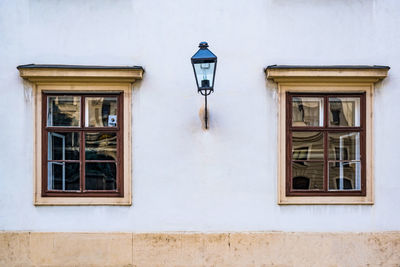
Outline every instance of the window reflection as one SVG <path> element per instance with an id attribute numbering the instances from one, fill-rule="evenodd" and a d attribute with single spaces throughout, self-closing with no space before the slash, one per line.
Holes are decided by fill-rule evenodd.
<path id="1" fill-rule="evenodd" d="M 117 127 L 117 97 L 85 97 L 85 111 L 86 117 L 85 119 L 86 123 L 85 123 L 87 127 Z"/>
<path id="2" fill-rule="evenodd" d="M 329 190 L 361 190 L 361 162 L 329 162 Z"/>
<path id="3" fill-rule="evenodd" d="M 51 190 L 75 191 L 80 189 L 80 163 L 55 162 L 48 162 L 48 189 Z"/>
<path id="4" fill-rule="evenodd" d="M 293 97 L 292 102 L 292 126 L 312 126 L 316 127 L 323 126 L 323 98 L 313 97 Z"/>
<path id="5" fill-rule="evenodd" d="M 298 176 L 293 178 L 293 189 L 304 190 L 306 190 L 310 189 L 310 179 L 306 177 L 302 176 Z"/>
<path id="6" fill-rule="evenodd" d="M 324 159 L 323 132 L 292 132 L 292 160 L 296 160 Z"/>
<path id="7" fill-rule="evenodd" d="M 79 133 L 75 132 L 63 133 L 65 132 L 48 132 L 48 160 L 79 160 Z"/>
<path id="8" fill-rule="evenodd" d="M 355 127 L 360 127 L 360 98 L 356 97 L 329 97 L 329 125 L 332 126 Z"/>
<path id="9" fill-rule="evenodd" d="M 356 132 L 348 132 L 344 133 L 328 133 L 329 147 L 329 160 L 360 160 L 360 133 Z"/>
<path id="10" fill-rule="evenodd" d="M 324 162 L 292 162 L 292 178 L 293 176 L 292 185 L 292 189 L 296 189 L 323 190 L 323 178 Z M 304 188 L 307 184 L 309 188 Z M 309 181 L 305 182 L 307 178 Z M 301 176 L 301 181 L 300 179 Z"/>
<path id="11" fill-rule="evenodd" d="M 85 152 L 86 160 L 116 160 L 117 146 L 117 137 L 116 133 L 91 132 L 87 132 L 89 133 L 85 133 Z"/>
<path id="12" fill-rule="evenodd" d="M 71 126 L 80 126 L 80 97 L 72 96 L 48 96 L 47 101 L 47 125 L 52 127 L 57 126 L 62 126 L 66 127 Z"/>
<path id="13" fill-rule="evenodd" d="M 86 163 L 85 172 L 85 186 L 87 190 L 116 190 L 116 163 L 101 163 L 95 162 L 97 163 Z"/>

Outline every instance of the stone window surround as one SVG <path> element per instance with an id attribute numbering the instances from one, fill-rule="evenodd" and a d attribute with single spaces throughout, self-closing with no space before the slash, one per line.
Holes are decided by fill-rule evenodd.
<path id="1" fill-rule="evenodd" d="M 268 80 L 272 80 L 278 84 L 278 101 L 279 105 L 278 122 L 278 205 L 308 204 L 310 205 L 321 204 L 363 204 L 370 205 L 374 204 L 373 159 L 373 105 L 374 89 L 375 83 L 385 78 L 390 67 L 382 66 L 302 66 L 274 65 L 266 68 L 265 71 Z M 286 196 L 286 92 L 303 93 L 366 93 L 366 196 Z"/>
<path id="2" fill-rule="evenodd" d="M 132 112 L 131 108 L 132 98 L 132 84 L 137 80 L 141 80 L 144 72 L 143 67 L 95 66 L 53 65 L 40 65 L 30 64 L 28 65 L 22 65 L 17 67 L 21 77 L 31 82 L 33 87 L 34 105 L 33 109 L 34 119 L 34 171 L 33 175 L 34 179 L 34 196 L 33 201 L 34 205 L 132 205 L 131 187 L 132 181 L 132 143 L 131 124 Z M 42 116 L 42 92 L 64 92 L 91 93 L 95 92 L 104 93 L 114 93 L 123 92 L 123 125 L 124 123 L 123 136 L 124 147 L 123 156 L 124 168 L 123 181 L 123 197 L 42 197 L 42 154 L 41 134 Z"/>

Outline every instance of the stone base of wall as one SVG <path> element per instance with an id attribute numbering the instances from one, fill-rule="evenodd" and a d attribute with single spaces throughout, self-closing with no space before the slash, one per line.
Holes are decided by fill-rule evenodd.
<path id="1" fill-rule="evenodd" d="M 225 233 L 70 233 L 11 232 L 0 232 L 0 265 L 9 267 L 18 266 L 24 267 L 35 266 L 75 266 L 107 267 L 116 266 L 183 266 L 322 266 L 400 266 L 400 232 L 348 233 L 298 233 L 276 232 Z"/>

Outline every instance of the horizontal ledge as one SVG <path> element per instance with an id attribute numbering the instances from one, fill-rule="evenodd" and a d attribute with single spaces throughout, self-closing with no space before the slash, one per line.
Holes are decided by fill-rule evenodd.
<path id="1" fill-rule="evenodd" d="M 278 202 L 279 205 L 374 205 L 374 201 L 367 196 L 365 197 L 349 196 L 334 196 L 336 197 L 330 196 L 319 197 L 317 196 L 313 197 L 297 196 L 293 196 L 289 197 L 285 197 L 281 198 Z"/>
<path id="2" fill-rule="evenodd" d="M 389 66 L 375 65 L 270 65 L 265 69 L 388 69 L 389 71 L 390 67 Z"/>
<path id="3" fill-rule="evenodd" d="M 73 65 L 53 64 L 28 64 L 24 65 L 21 65 L 17 66 L 17 69 L 44 69 L 42 68 L 51 69 L 138 69 L 142 70 L 144 69 L 140 66 L 111 66 L 91 65 Z"/>
<path id="4" fill-rule="evenodd" d="M 107 203 L 97 202 L 78 202 L 80 203 L 71 202 L 59 203 L 35 202 L 34 205 L 37 206 L 132 206 L 132 204 L 130 203 L 120 202 L 122 203 L 111 203 L 105 202 Z"/>
<path id="5" fill-rule="evenodd" d="M 118 82 L 131 83 L 137 80 L 141 80 L 143 76 L 144 70 L 141 66 L 102 66 L 68 65 L 45 65 L 29 64 L 27 65 L 21 65 L 17 67 L 21 77 L 32 82 Z"/>
<path id="6" fill-rule="evenodd" d="M 277 203 L 282 206 L 289 205 L 328 205 L 347 205 L 345 206 L 352 205 L 367 205 L 371 206 L 375 204 L 372 202 L 333 202 L 317 202 L 311 203 L 313 202 L 308 203 L 304 202 L 298 202 L 295 201 L 291 202 L 283 202 Z"/>
<path id="7" fill-rule="evenodd" d="M 370 82 L 368 83 L 376 82 L 383 79 L 387 76 L 390 67 L 386 66 L 380 66 L 374 65 L 370 66 L 366 65 L 344 65 L 322 66 L 312 66 L 290 65 L 271 65 L 266 68 L 265 71 L 267 78 L 275 81 L 276 82 Z"/>
<path id="8" fill-rule="evenodd" d="M 132 204 L 129 196 L 127 197 L 84 197 L 86 198 L 78 197 L 41 197 L 33 202 L 35 206 L 131 206 Z"/>

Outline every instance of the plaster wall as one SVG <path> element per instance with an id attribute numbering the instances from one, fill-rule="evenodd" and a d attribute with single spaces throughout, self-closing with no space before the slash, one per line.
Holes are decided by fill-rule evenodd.
<path id="1" fill-rule="evenodd" d="M 132 232 L 187 231 L 215 232 L 226 231 L 305 231 L 310 232 L 353 231 L 400 231 L 399 164 L 400 160 L 398 134 L 400 127 L 398 100 L 400 96 L 400 30 L 400 3 L 396 0 L 341 0 L 331 1 L 309 0 L 268 0 L 204 1 L 182 0 L 169 1 L 123 0 L 96 0 L 78 1 L 56 0 L 0 0 L 0 213 L 0 230 L 53 231 L 125 231 Z M 32 92 L 31 85 L 20 78 L 16 66 L 30 63 L 108 65 L 142 65 L 146 71 L 143 81 L 133 86 L 133 205 L 129 207 L 89 206 L 55 207 L 37 207 L 33 205 L 33 135 Z M 277 118 L 278 106 L 276 84 L 266 81 L 263 68 L 272 64 L 330 65 L 335 64 L 373 64 L 390 66 L 389 77 L 377 85 L 375 98 L 374 131 L 375 204 L 371 206 L 344 205 L 328 206 L 277 206 Z M 206 40 L 219 59 L 214 94 L 209 98 L 210 130 L 203 131 L 198 114 L 204 100 L 196 91 L 190 60 L 199 42 Z"/>

